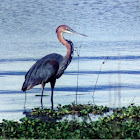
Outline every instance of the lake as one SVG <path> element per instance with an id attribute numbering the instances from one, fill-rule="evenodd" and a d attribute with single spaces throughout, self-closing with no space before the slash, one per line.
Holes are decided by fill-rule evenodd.
<path id="1" fill-rule="evenodd" d="M 66 52 L 66 48 L 58 40 L 56 36 L 56 28 L 60 25 L 64 24 L 69 26 L 77 32 L 86 34 L 89 37 L 82 37 L 74 35 L 70 35 L 64 34 L 64 37 L 72 41 L 75 48 L 74 56 L 72 61 L 61 78 L 57 80 L 54 91 L 54 107 L 56 108 L 58 104 L 69 104 L 76 101 L 76 91 L 77 93 L 77 102 L 83 104 L 89 103 L 99 105 L 106 105 L 110 107 L 118 107 L 127 106 L 133 103 L 136 105 L 140 105 L 140 27 L 140 0 L 130 0 L 104 0 L 94 0 L 90 1 L 82 0 L 75 1 L 69 0 L 64 1 L 48 0 L 43 0 L 39 1 L 33 0 L 1 0 L 0 3 L 0 56 L 0 121 L 3 119 L 11 119 L 18 120 L 26 115 L 24 115 L 25 94 L 20 90 L 24 81 L 24 76 L 29 69 L 37 60 L 50 53 L 58 53 L 65 56 Z M 27 90 L 26 102 L 25 106 L 27 110 L 40 106 L 41 85 L 39 85 L 28 91 Z M 45 107 L 51 107 L 50 97 L 51 93 L 50 84 L 47 84 L 44 92 L 43 103 Z"/>

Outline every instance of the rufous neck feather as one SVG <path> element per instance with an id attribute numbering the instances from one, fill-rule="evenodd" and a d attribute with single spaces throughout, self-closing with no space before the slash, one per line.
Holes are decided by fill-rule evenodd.
<path id="1" fill-rule="evenodd" d="M 59 40 L 62 44 L 66 46 L 67 50 L 66 58 L 69 59 L 69 57 L 71 53 L 71 47 L 69 43 L 65 40 L 63 36 L 63 32 L 59 32 L 58 30 L 57 35 L 57 36 Z"/>

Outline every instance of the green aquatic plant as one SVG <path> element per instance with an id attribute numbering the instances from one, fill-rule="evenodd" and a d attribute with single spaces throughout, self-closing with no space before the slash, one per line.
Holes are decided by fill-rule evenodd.
<path id="1" fill-rule="evenodd" d="M 104 117 L 100 117 L 97 121 L 92 121 L 90 122 L 74 120 L 69 121 L 67 120 L 56 122 L 58 121 L 51 120 L 46 122 L 38 118 L 28 117 L 21 118 L 19 122 L 15 121 L 2 120 L 4 121 L 0 123 L 0 138 L 3 139 L 115 139 L 140 139 L 140 106 L 133 106 L 135 105 L 121 108 L 114 109 L 113 114 L 109 116 Z M 83 106 L 79 105 L 80 106 L 75 107 L 75 111 L 79 110 L 84 112 L 85 114 L 87 113 L 84 104 Z M 57 111 L 45 109 L 45 111 L 46 111 L 52 115 L 59 112 L 59 111 Z M 36 108 L 32 113 L 41 112 L 40 108 Z M 65 106 L 63 106 L 59 108 L 63 113 L 64 110 L 62 108 Z M 71 111 L 73 111 L 72 107 L 67 105 L 68 109 L 70 107 Z M 101 109 L 102 109 L 101 105 L 96 107 Z M 67 112 L 68 110 L 67 108 L 65 111 Z M 40 113 L 36 113 L 39 115 L 40 117 Z M 83 110 L 81 109 L 84 108 Z"/>
<path id="2" fill-rule="evenodd" d="M 47 108 L 41 109 L 43 108 L 34 108 L 32 111 L 28 112 L 25 113 L 27 117 L 30 117 L 42 119 L 45 121 L 49 121 L 51 120 L 55 121 L 59 119 L 62 119 L 63 116 L 68 115 L 78 115 L 80 117 L 86 117 L 87 115 L 87 118 L 89 114 L 99 115 L 103 115 L 104 113 L 109 112 L 109 107 L 99 106 L 87 104 L 77 104 L 77 105 L 73 103 L 72 104 L 61 106 L 60 104 L 57 106 L 57 110 L 52 110 Z"/>
<path id="3" fill-rule="evenodd" d="M 77 114 L 81 116 L 88 115 L 90 113 L 98 115 L 97 114 L 103 115 L 101 114 L 108 112 L 109 112 L 109 107 L 105 106 L 104 108 L 104 106 L 100 106 L 88 104 L 82 104 L 84 105 L 80 104 L 77 104 L 77 105 L 73 103 L 72 104 L 66 105 L 65 104 L 62 108 L 60 104 L 58 107 L 59 112 L 60 111 L 64 110 L 68 110 L 66 111 L 70 114 Z"/>

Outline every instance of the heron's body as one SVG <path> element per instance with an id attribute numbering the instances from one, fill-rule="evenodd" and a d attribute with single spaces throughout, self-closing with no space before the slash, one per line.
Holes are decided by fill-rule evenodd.
<path id="1" fill-rule="evenodd" d="M 25 80 L 22 87 L 22 91 L 25 91 L 30 89 L 37 85 L 41 84 L 42 86 L 42 94 L 43 96 L 43 91 L 46 83 L 50 82 L 52 91 L 51 97 L 52 107 L 53 110 L 53 90 L 55 85 L 56 79 L 60 78 L 64 71 L 67 67 L 71 61 L 72 59 L 74 47 L 73 49 L 73 43 L 70 41 L 64 39 L 62 35 L 64 31 L 65 32 L 70 33 L 72 32 L 69 30 L 73 30 L 71 28 L 65 25 L 62 25 L 58 27 L 56 31 L 57 35 L 58 38 L 61 43 L 66 46 L 67 50 L 66 56 L 64 58 L 62 55 L 54 53 L 47 55 L 36 62 L 30 69 L 25 76 Z M 42 95 L 41 97 L 41 105 L 42 103 Z"/>
<path id="2" fill-rule="evenodd" d="M 71 41 L 67 41 L 71 44 L 71 51 L 69 55 L 69 59 L 67 61 L 66 55 L 64 58 L 62 55 L 54 53 L 47 55 L 36 62 L 30 69 L 26 74 L 25 77 L 25 81 L 23 85 L 22 90 L 25 91 L 30 89 L 37 85 L 42 84 L 42 86 L 49 82 L 55 82 L 56 80 L 56 79 L 60 78 L 64 71 L 67 67 L 71 61 L 72 60 L 73 52 L 73 45 Z"/>

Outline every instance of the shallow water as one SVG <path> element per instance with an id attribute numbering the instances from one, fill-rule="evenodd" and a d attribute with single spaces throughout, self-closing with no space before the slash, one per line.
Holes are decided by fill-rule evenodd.
<path id="1" fill-rule="evenodd" d="M 24 108 L 25 96 L 21 89 L 24 80 L 24 76 L 31 66 L 40 58 L 50 53 L 56 52 L 65 55 L 67 50 L 58 42 L 55 32 L 56 27 L 65 23 L 78 32 L 88 35 L 86 38 L 72 35 L 63 35 L 67 38 L 73 41 L 75 48 L 75 54 L 71 63 L 64 74 L 56 83 L 54 94 L 54 99 L 55 107 L 59 104 L 68 104 L 73 102 L 76 100 L 77 78 L 78 73 L 78 94 L 77 99 L 78 103 L 91 103 L 99 105 L 107 105 L 111 107 L 126 106 L 133 102 L 137 105 L 140 105 L 140 95 L 139 91 L 140 87 L 140 30 L 140 10 L 139 6 L 140 4 L 139 0 L 130 1 L 128 0 L 107 1 L 98 0 L 88 1 L 80 0 L 76 2 L 68 1 L 44 1 L 46 0 L 38 1 L 32 0 L 28 1 L 8 0 L 0 2 L 0 50 L 0 120 L 4 119 L 13 119 L 17 120 L 24 116 Z M 40 106 L 40 96 L 35 96 L 41 94 L 41 86 L 36 86 L 35 88 L 27 92 L 26 109 L 31 109 Z M 44 106 L 50 107 L 50 85 L 46 83 L 46 88 L 44 94 L 49 96 L 43 96 Z M 79 60 L 79 73 L 78 70 L 78 58 Z M 78 47 L 80 51 L 78 56 Z M 108 60 L 104 60 L 107 56 Z"/>

